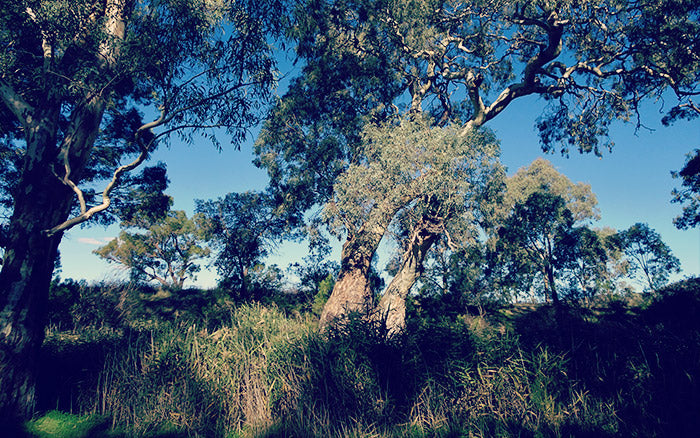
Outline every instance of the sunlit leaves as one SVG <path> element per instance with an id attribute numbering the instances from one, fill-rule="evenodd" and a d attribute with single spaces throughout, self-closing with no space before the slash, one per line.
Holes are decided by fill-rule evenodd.
<path id="1" fill-rule="evenodd" d="M 94 251 L 100 257 L 123 266 L 130 271 L 132 278 L 149 281 L 156 281 L 165 286 L 181 289 L 186 280 L 194 280 L 196 272 L 200 270 L 199 261 L 209 255 L 209 249 L 203 246 L 205 228 L 203 226 L 201 217 L 188 218 L 184 211 L 171 211 L 163 218 L 144 225 L 141 230 L 134 232 L 122 231 L 118 237 L 106 245 Z"/>
<path id="2" fill-rule="evenodd" d="M 574 183 L 554 168 L 550 162 L 539 157 L 527 167 L 520 168 L 507 182 L 508 190 L 503 205 L 508 209 L 513 207 L 516 203 L 525 201 L 532 194 L 538 192 L 544 192 L 559 196 L 565 201 L 567 208 L 572 211 L 574 220 L 578 223 L 599 219 L 600 213 L 597 207 L 597 199 L 591 188 L 590 184 L 582 183 Z"/>
<path id="3" fill-rule="evenodd" d="M 384 215 L 387 224 L 398 210 L 420 200 L 417 207 L 426 208 L 423 200 L 432 200 L 447 217 L 451 210 L 468 208 L 487 182 L 498 175 L 501 166 L 497 163 L 498 144 L 488 132 L 476 131 L 462 137 L 458 126 L 431 127 L 429 120 L 419 117 L 414 120 L 404 119 L 395 124 L 368 125 L 363 132 L 363 146 L 362 160 L 351 167 L 337 179 L 333 201 L 327 204 L 325 214 L 335 232 L 340 234 L 356 232 L 373 215 Z"/>

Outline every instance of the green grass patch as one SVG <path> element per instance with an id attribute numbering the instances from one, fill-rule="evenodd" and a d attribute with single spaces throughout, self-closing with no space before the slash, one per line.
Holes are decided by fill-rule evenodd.
<path id="1" fill-rule="evenodd" d="M 107 417 L 99 415 L 85 415 L 81 416 L 57 411 L 50 411 L 40 417 L 30 421 L 26 425 L 27 432 L 32 436 L 38 438 L 87 438 L 110 437 L 116 436 L 109 432 L 109 421 Z"/>

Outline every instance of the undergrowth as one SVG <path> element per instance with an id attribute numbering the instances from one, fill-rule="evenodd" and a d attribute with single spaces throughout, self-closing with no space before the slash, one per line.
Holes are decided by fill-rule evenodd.
<path id="1" fill-rule="evenodd" d="M 662 293 L 645 308 L 568 309 L 563 320 L 554 321 L 553 310 L 543 305 L 518 314 L 502 309 L 479 315 L 413 315 L 404 334 L 388 339 L 382 329 L 358 317 L 325 334 L 319 334 L 314 314 L 288 313 L 273 305 L 227 303 L 213 298 L 199 316 L 167 310 L 135 310 L 123 304 L 124 312 L 112 316 L 109 324 L 92 324 L 49 333 L 44 350 L 47 365 L 40 389 L 45 409 L 59 409 L 105 425 L 104 429 L 94 428 L 89 436 L 295 437 L 561 437 L 694 436 L 700 411 L 700 325 L 691 309 L 698 309 L 700 282 L 692 281 Z M 68 381 L 67 385 L 52 387 L 50 382 Z"/>

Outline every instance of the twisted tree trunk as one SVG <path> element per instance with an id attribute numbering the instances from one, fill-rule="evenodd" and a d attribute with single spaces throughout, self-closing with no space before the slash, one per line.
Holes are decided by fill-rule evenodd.
<path id="1" fill-rule="evenodd" d="M 369 283 L 369 276 L 372 259 L 393 218 L 399 210 L 416 196 L 413 191 L 407 190 L 402 196 L 388 197 L 373 207 L 363 225 L 348 235 L 341 252 L 341 268 L 331 295 L 324 307 L 320 319 L 320 330 L 325 330 L 335 322 L 339 322 L 349 314 L 355 312 L 367 315 L 373 308 L 374 302 Z"/>
<path id="2" fill-rule="evenodd" d="M 389 337 L 399 333 L 405 328 L 406 308 L 406 300 L 411 289 L 422 273 L 424 260 L 432 245 L 438 240 L 441 229 L 440 222 L 430 218 L 423 218 L 413 229 L 411 238 L 402 258 L 401 267 L 386 289 L 377 307 L 377 316 L 385 324 L 385 328 Z"/>
<path id="3" fill-rule="evenodd" d="M 373 307 L 373 298 L 369 283 L 369 276 L 372 259 L 386 230 L 388 223 L 376 223 L 370 232 L 364 227 L 355 235 L 347 239 L 343 246 L 341 253 L 341 268 L 331 295 L 324 307 L 320 319 L 320 326 L 323 331 L 334 323 L 338 322 L 352 312 L 367 313 Z"/>

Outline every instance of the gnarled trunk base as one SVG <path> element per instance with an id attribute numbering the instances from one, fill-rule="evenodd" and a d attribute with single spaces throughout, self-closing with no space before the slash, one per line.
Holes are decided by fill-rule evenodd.
<path id="1" fill-rule="evenodd" d="M 410 242 L 402 258 L 402 263 L 401 267 L 386 289 L 377 308 L 377 316 L 385 326 L 387 336 L 391 337 L 401 332 L 405 328 L 406 310 L 406 300 L 411 289 L 422 273 L 423 263 L 428 252 L 439 236 L 440 225 L 439 221 L 424 219 L 414 228 Z"/>
<path id="2" fill-rule="evenodd" d="M 372 296 L 368 281 L 369 269 L 369 263 L 366 268 L 363 266 L 358 266 L 341 271 L 329 299 L 323 309 L 320 320 L 321 329 L 324 330 L 336 323 L 341 319 L 351 313 L 356 312 L 363 314 L 368 312 L 371 308 L 373 304 Z"/>

